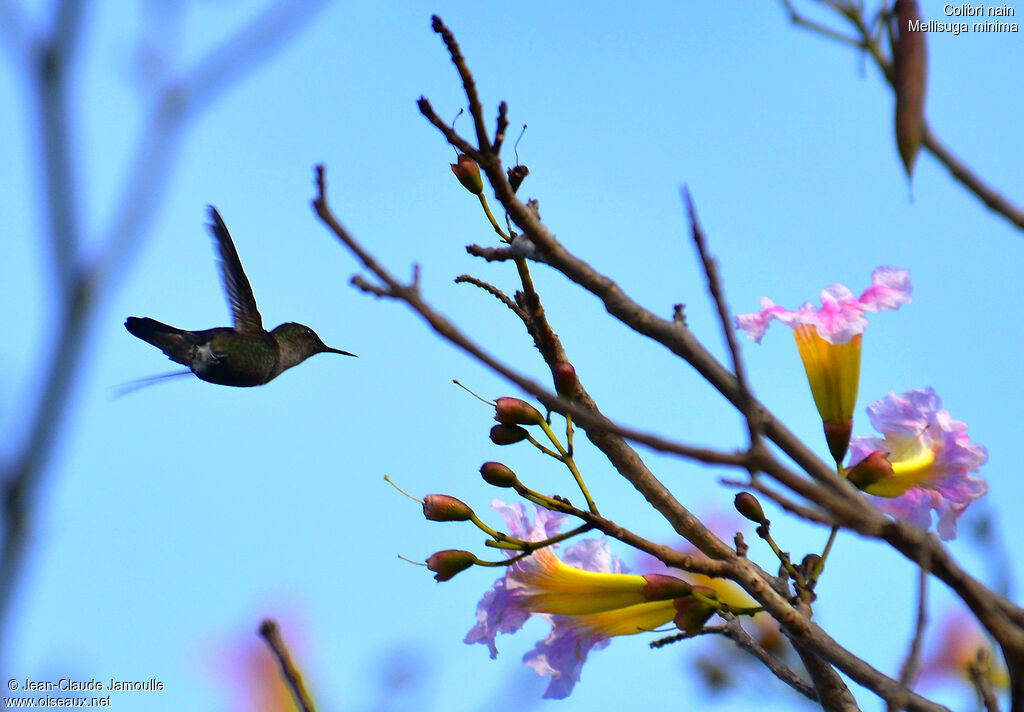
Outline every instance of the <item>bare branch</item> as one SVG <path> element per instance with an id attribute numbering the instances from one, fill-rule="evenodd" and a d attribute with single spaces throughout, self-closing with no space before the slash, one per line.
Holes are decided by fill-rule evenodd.
<path id="1" fill-rule="evenodd" d="M 814 687 L 801 678 L 796 672 L 766 650 L 743 628 L 738 619 L 730 614 L 719 614 L 727 620 L 726 625 L 715 627 L 706 627 L 702 632 L 719 634 L 730 639 L 740 648 L 753 656 L 762 663 L 779 679 L 808 699 L 817 701 L 818 697 Z"/>
<path id="2" fill-rule="evenodd" d="M 900 671 L 900 682 L 911 689 L 916 681 L 921 669 L 921 656 L 923 640 L 928 618 L 927 613 L 927 586 L 929 575 L 927 561 L 923 561 L 919 567 L 918 600 L 914 634 L 906 657 Z M 887 709 L 891 712 L 896 712 L 901 706 L 895 701 L 890 701 Z"/>
<path id="3" fill-rule="evenodd" d="M 745 366 L 740 353 L 732 316 L 726 301 L 716 262 L 709 252 L 706 238 L 698 220 L 695 207 L 688 188 L 683 187 L 683 196 L 692 231 L 692 236 L 707 277 L 709 291 L 715 304 L 729 352 L 733 363 L 733 370 L 739 390 L 739 401 L 738 408 L 747 422 L 750 447 L 754 449 L 760 445 L 761 435 L 754 399 L 746 374 Z"/>
<path id="4" fill-rule="evenodd" d="M 854 697 L 845 683 L 832 666 L 824 659 L 816 655 L 799 644 L 794 642 L 795 648 L 810 676 L 814 683 L 814 687 L 819 701 L 823 709 L 829 712 L 859 712 L 859 708 Z"/>
<path id="5" fill-rule="evenodd" d="M 1008 220 L 1020 229 L 1024 229 L 1024 211 L 987 183 L 948 149 L 933 132 L 930 125 L 926 122 L 923 128 L 922 145 L 926 148 L 949 170 L 950 174 L 966 188 L 980 198 L 985 205 Z"/>
<path id="6" fill-rule="evenodd" d="M 496 298 L 523 320 L 527 321 L 527 315 L 514 301 L 498 288 L 482 280 L 470 275 L 463 274 L 455 278 L 455 283 L 462 283 L 471 284 L 480 288 L 487 292 Z"/>
<path id="7" fill-rule="evenodd" d="M 787 11 L 790 19 L 793 24 L 830 39 L 859 48 L 863 48 L 863 44 L 856 38 L 847 36 L 838 31 L 820 23 L 810 20 L 798 12 L 790 0 L 781 0 L 784 7 Z"/>
<path id="8" fill-rule="evenodd" d="M 441 36 L 459 73 L 469 104 L 469 110 L 474 120 L 478 146 L 482 152 L 490 152 L 491 144 L 487 134 L 483 114 L 483 109 L 478 95 L 474 78 L 469 70 L 455 37 L 438 16 L 434 15 L 431 19 L 432 23 L 432 29 Z M 505 112 L 500 115 L 504 116 Z"/>
<path id="9" fill-rule="evenodd" d="M 986 712 L 1000 712 L 999 704 L 992 687 L 990 675 L 991 665 L 986 649 L 980 648 L 977 653 L 975 660 L 971 663 L 968 669 L 969 674 L 980 699 L 984 705 Z"/>

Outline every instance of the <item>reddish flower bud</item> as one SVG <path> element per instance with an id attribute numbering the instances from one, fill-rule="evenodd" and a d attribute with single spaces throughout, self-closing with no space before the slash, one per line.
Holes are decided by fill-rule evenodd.
<path id="1" fill-rule="evenodd" d="M 440 582 L 449 580 L 459 573 L 475 564 L 476 558 L 471 552 L 460 550 L 443 550 L 433 554 L 426 560 L 427 568 L 432 571 L 436 572 L 435 579 Z"/>
<path id="2" fill-rule="evenodd" d="M 425 518 L 432 521 L 467 521 L 474 515 L 471 508 L 460 500 L 449 495 L 433 494 L 425 497 L 423 503 L 423 510 Z"/>
<path id="3" fill-rule="evenodd" d="M 530 425 L 542 423 L 545 419 L 539 411 L 527 402 L 517 398 L 506 397 L 496 399 L 496 410 L 495 419 L 500 423 L 508 425 Z"/>
<path id="4" fill-rule="evenodd" d="M 889 453 L 882 451 L 873 451 L 854 466 L 846 470 L 846 478 L 859 489 L 864 490 L 876 483 L 894 476 L 892 464 L 888 459 Z"/>
<path id="5" fill-rule="evenodd" d="M 457 164 L 451 164 L 451 169 L 459 181 L 467 190 L 475 195 L 480 195 L 483 191 L 483 183 L 479 167 L 475 161 L 469 156 L 465 154 L 459 154 Z"/>
<path id="6" fill-rule="evenodd" d="M 561 396 L 569 398 L 573 397 L 579 384 L 575 370 L 571 363 L 567 362 L 562 362 L 555 365 L 552 369 L 552 374 L 556 392 Z"/>
<path id="7" fill-rule="evenodd" d="M 499 424 L 491 428 L 490 433 L 490 438 L 492 442 L 498 445 L 508 445 L 517 443 L 527 438 L 528 432 L 523 428 L 517 425 L 511 425 Z"/>
<path id="8" fill-rule="evenodd" d="M 761 525 L 768 525 L 768 521 L 758 500 L 753 495 L 748 492 L 739 492 L 734 499 L 734 505 L 737 511 L 743 516 L 751 521 Z"/>
<path id="9" fill-rule="evenodd" d="M 485 482 L 494 486 L 501 487 L 512 487 L 516 484 L 517 478 L 514 472 L 504 464 L 497 462 L 490 461 L 483 464 L 479 470 Z"/>

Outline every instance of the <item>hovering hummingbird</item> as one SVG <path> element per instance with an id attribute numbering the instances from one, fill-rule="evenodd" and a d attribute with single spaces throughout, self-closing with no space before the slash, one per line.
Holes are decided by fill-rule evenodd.
<path id="1" fill-rule="evenodd" d="M 228 386 L 245 387 L 265 384 L 290 368 L 319 353 L 331 353 L 356 356 L 351 353 L 326 346 L 312 329 L 304 325 L 292 322 L 281 324 L 269 332 L 264 329 L 253 293 L 225 223 L 215 208 L 210 205 L 209 212 L 212 223 L 208 225 L 219 250 L 221 274 L 232 312 L 233 327 L 221 327 L 198 331 L 181 330 L 150 318 L 129 317 L 125 323 L 126 329 L 135 336 L 159 348 L 173 361 L 188 366 L 197 377 L 205 381 Z"/>

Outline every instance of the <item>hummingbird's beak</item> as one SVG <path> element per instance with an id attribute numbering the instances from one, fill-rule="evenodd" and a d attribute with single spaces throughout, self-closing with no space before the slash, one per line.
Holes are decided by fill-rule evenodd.
<path id="1" fill-rule="evenodd" d="M 357 357 L 357 355 L 349 352 L 337 349 L 324 345 L 324 349 L 323 352 L 350 356 Z"/>

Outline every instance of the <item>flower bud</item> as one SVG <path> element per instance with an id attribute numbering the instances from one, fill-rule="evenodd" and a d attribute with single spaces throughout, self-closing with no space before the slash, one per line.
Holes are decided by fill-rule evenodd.
<path id="1" fill-rule="evenodd" d="M 539 411 L 527 402 L 517 398 L 507 397 L 501 397 L 496 400 L 496 409 L 495 420 L 506 425 L 528 425 L 539 424 L 545 420 Z"/>
<path id="2" fill-rule="evenodd" d="M 552 374 L 556 392 L 563 397 L 570 398 L 574 395 L 579 384 L 575 370 L 571 363 L 567 362 L 561 362 L 552 367 Z"/>
<path id="3" fill-rule="evenodd" d="M 483 464 L 479 470 L 485 482 L 497 487 L 512 487 L 517 483 L 517 478 L 514 472 L 504 464 L 497 462 L 490 461 Z"/>
<path id="4" fill-rule="evenodd" d="M 479 167 L 475 161 L 469 156 L 465 154 L 459 154 L 457 164 L 451 164 L 451 169 L 459 181 L 467 190 L 475 195 L 480 195 L 483 191 L 483 183 Z"/>
<path id="5" fill-rule="evenodd" d="M 449 580 L 459 573 L 475 564 L 476 558 L 472 553 L 464 550 L 443 550 L 433 554 L 426 560 L 427 568 L 432 571 L 436 572 L 435 579 L 440 582 Z"/>
<path id="6" fill-rule="evenodd" d="M 658 601 L 671 600 L 691 595 L 693 591 L 693 586 L 679 578 L 664 574 L 647 574 L 642 576 L 647 583 L 641 592 L 647 601 Z"/>
<path id="7" fill-rule="evenodd" d="M 474 515 L 471 508 L 460 500 L 449 495 L 433 494 L 425 497 L 423 503 L 423 510 L 425 518 L 432 521 L 467 521 Z"/>
<path id="8" fill-rule="evenodd" d="M 751 493 L 743 491 L 737 494 L 734 500 L 734 505 L 737 511 L 743 516 L 751 521 L 761 525 L 766 525 L 769 523 L 758 500 Z"/>
<path id="9" fill-rule="evenodd" d="M 873 451 L 855 465 L 846 470 L 846 478 L 859 489 L 863 490 L 880 481 L 893 477 L 893 470 L 892 465 L 888 459 L 889 453 L 882 451 Z"/>
<path id="10" fill-rule="evenodd" d="M 823 565 L 821 555 L 810 553 L 805 555 L 800 566 L 805 576 L 813 578 L 816 576 L 816 572 L 819 567 Z"/>
<path id="11" fill-rule="evenodd" d="M 510 425 L 500 424 L 492 427 L 490 431 L 490 438 L 492 442 L 498 445 L 508 445 L 517 443 L 527 438 L 528 432 L 523 428 L 517 425 Z"/>

